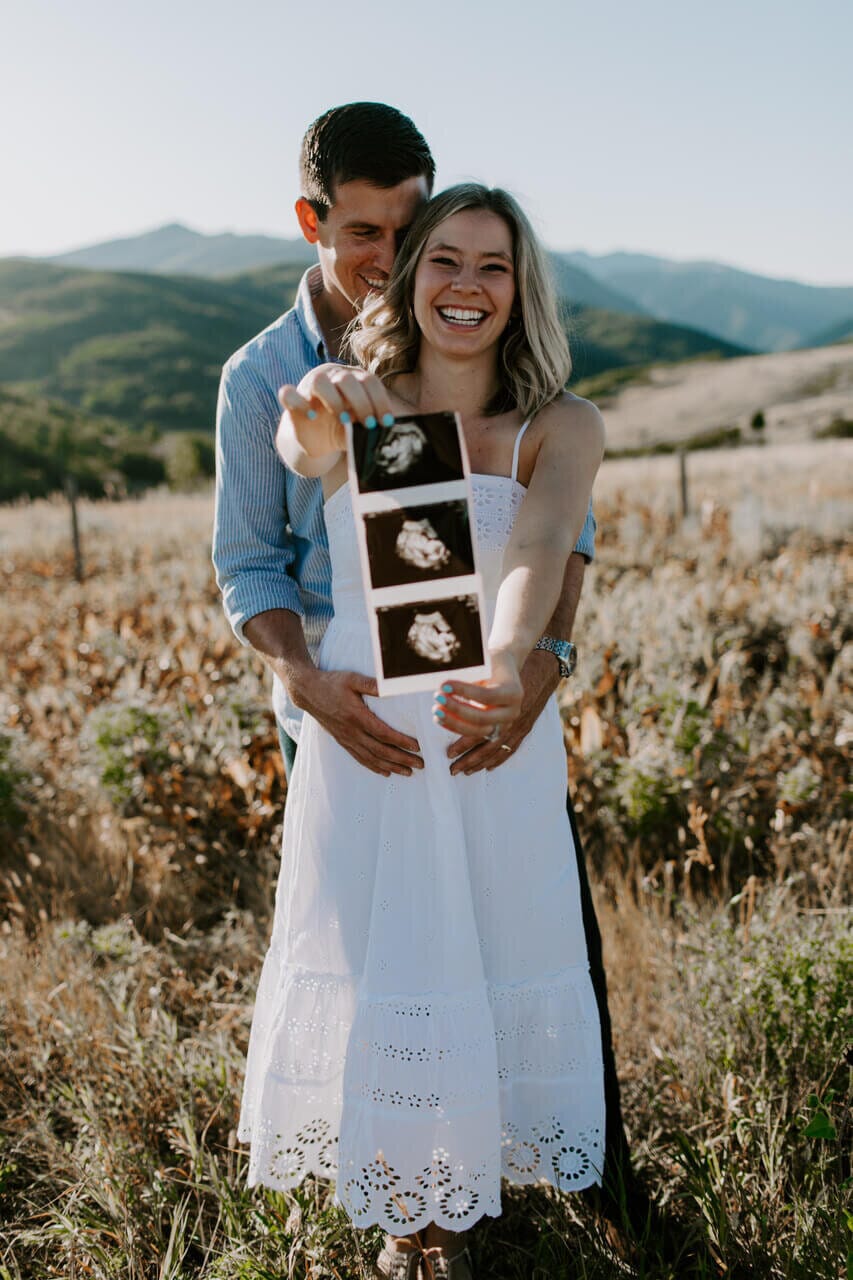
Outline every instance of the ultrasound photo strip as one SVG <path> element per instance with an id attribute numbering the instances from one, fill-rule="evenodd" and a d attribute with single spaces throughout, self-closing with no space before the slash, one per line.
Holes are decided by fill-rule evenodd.
<path id="1" fill-rule="evenodd" d="M 393 425 L 366 430 L 359 422 L 347 427 L 349 480 L 380 695 L 433 690 L 447 677 L 476 680 L 490 675 L 486 636 L 486 612 L 481 578 L 478 570 L 469 463 L 458 414 L 440 413 L 395 419 Z"/>

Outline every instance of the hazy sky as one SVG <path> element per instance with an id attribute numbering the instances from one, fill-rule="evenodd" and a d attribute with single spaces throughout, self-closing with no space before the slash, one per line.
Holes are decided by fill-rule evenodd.
<path id="1" fill-rule="evenodd" d="M 423 6 L 398 0 L 308 4 L 266 0 L 29 0 L 6 8 L 0 61 L 1 159 L 5 190 L 0 205 L 0 254 L 47 254 L 181 220 L 198 230 L 298 234 L 292 208 L 297 191 L 296 156 L 306 124 L 328 106 L 359 99 L 388 101 L 411 114 L 430 142 L 438 163 L 438 187 L 471 177 L 508 187 L 523 201 L 550 247 L 597 252 L 628 248 L 678 258 L 710 258 L 759 272 L 827 284 L 853 284 L 850 52 L 853 47 L 853 6 L 845 0 L 702 0 L 587 0 L 434 0 Z"/>

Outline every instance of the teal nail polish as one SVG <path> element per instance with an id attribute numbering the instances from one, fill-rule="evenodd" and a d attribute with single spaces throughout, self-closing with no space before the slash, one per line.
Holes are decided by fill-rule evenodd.
<path id="1" fill-rule="evenodd" d="M 377 420 L 374 415 L 368 415 L 364 422 L 364 426 L 368 429 L 374 429 L 377 425 Z"/>
<path id="2" fill-rule="evenodd" d="M 443 720 L 445 717 L 445 713 L 443 709 L 439 708 L 434 711 L 436 719 Z"/>
<path id="3" fill-rule="evenodd" d="M 389 427 L 393 425 L 395 420 L 393 415 L 387 412 L 382 419 L 382 426 Z"/>
<path id="4" fill-rule="evenodd" d="M 315 420 L 317 417 L 317 412 L 310 408 L 307 412 L 307 417 L 311 420 Z"/>
<path id="5" fill-rule="evenodd" d="M 435 700 L 436 702 L 442 705 L 446 704 L 447 700 L 446 696 L 443 694 L 437 694 Z"/>
<path id="6" fill-rule="evenodd" d="M 452 693 L 453 691 L 451 684 L 445 684 L 441 686 L 443 692 L 448 693 Z"/>
<path id="7" fill-rule="evenodd" d="M 351 424 L 351 417 L 349 413 L 345 411 L 342 411 L 339 416 L 340 422 L 345 425 Z"/>

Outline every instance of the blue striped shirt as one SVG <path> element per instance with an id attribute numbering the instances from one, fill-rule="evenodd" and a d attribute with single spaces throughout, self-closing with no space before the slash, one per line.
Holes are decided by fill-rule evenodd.
<path id="1" fill-rule="evenodd" d="M 276 392 L 284 383 L 297 384 L 309 370 L 329 360 L 311 299 L 323 288 L 319 265 L 314 265 L 303 275 L 294 306 L 233 354 L 223 367 L 219 389 L 216 425 L 216 484 L 212 558 L 228 621 L 242 644 L 249 645 L 242 628 L 251 617 L 268 610 L 286 608 L 301 616 L 308 650 L 315 659 L 324 632 L 332 616 L 331 567 L 324 517 L 321 479 L 298 476 L 286 467 L 274 445 L 281 412 Z M 292 737 L 298 738 L 301 716 L 278 677 L 273 678 L 273 704 L 277 718 Z M 590 500 L 586 521 L 575 549 L 593 560 L 596 524 Z"/>

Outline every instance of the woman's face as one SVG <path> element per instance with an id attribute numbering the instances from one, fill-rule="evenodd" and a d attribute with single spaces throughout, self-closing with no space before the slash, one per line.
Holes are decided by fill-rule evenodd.
<path id="1" fill-rule="evenodd" d="M 414 283 L 414 312 L 424 340 L 446 355 L 469 358 L 497 344 L 510 318 L 516 294 L 511 231 L 502 217 L 490 211 L 478 209 L 463 211 L 450 216 L 435 228 L 428 239 L 416 268 Z"/>

